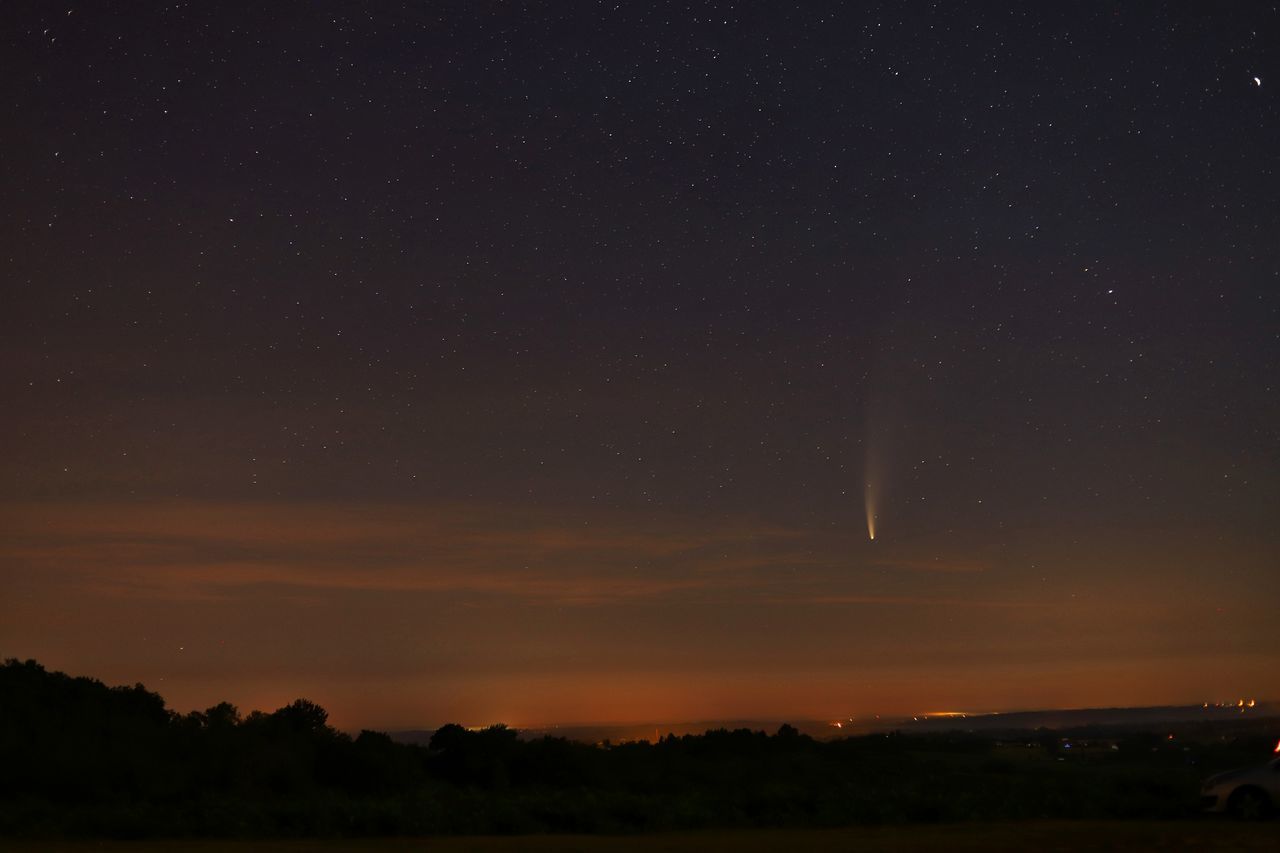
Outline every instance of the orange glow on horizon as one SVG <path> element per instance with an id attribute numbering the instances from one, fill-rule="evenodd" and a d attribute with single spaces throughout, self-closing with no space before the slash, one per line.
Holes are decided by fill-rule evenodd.
<path id="1" fill-rule="evenodd" d="M 1158 593 L 1135 615 L 1125 583 L 1110 579 L 1107 596 L 1089 600 L 1092 632 L 1072 633 L 1080 614 L 1078 599 L 1032 585 L 1009 588 L 1019 575 L 986 552 L 951 541 L 881 542 L 851 573 L 849 556 L 858 534 L 846 526 L 768 526 L 751 516 L 704 519 L 663 512 L 521 510 L 481 502 L 313 504 L 172 501 L 128 504 L 9 503 L 0 514 L 0 576 L 16 593 L 0 597 L 0 632 L 15 656 L 114 685 L 141 682 L 182 713 L 228 700 L 243 711 L 276 709 L 299 697 L 322 704 L 338 728 L 427 728 L 448 722 L 536 727 L 552 724 L 719 720 L 844 720 L 851 715 L 911 718 L 914 708 L 1069 708 L 1176 703 L 1188 695 L 1241 695 L 1236 685 L 1265 682 L 1273 662 L 1265 656 L 1224 657 L 1189 646 L 1166 666 L 1152 666 L 1149 643 L 1169 623 L 1204 625 L 1216 617 L 1199 600 Z M 1261 635 L 1271 616 L 1260 597 L 1235 608 L 1245 629 Z M 1180 551 L 1195 558 L 1197 541 Z M 946 656 L 934 655 L 945 635 Z"/>

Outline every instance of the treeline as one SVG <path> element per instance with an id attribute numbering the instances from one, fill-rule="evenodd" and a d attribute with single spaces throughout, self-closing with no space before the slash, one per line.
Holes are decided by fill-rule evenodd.
<path id="1" fill-rule="evenodd" d="M 1229 746 L 1198 746 L 1195 753 L 1167 748 L 1147 735 L 1093 760 L 1058 761 L 1056 736 L 1033 747 L 997 749 L 989 738 L 963 735 L 877 735 L 820 743 L 785 725 L 774 734 L 741 730 L 599 747 L 551 737 L 525 741 L 503 726 L 473 732 L 452 724 L 437 730 L 427 747 L 397 743 L 384 734 L 365 730 L 354 738 L 329 727 L 324 709 L 303 699 L 270 713 L 241 714 L 229 703 L 184 715 L 166 709 L 163 699 L 141 686 L 109 688 L 98 681 L 49 672 L 33 661 L 8 660 L 0 669 L 0 834 L 121 836 L 366 835 L 453 833 L 614 832 L 733 826 L 835 826 L 853 823 L 1049 817 L 1174 817 L 1194 811 L 1197 783 L 1207 764 L 1235 761 Z M 1262 734 L 1256 743 L 1235 745 L 1242 756 L 1263 748 Z"/>

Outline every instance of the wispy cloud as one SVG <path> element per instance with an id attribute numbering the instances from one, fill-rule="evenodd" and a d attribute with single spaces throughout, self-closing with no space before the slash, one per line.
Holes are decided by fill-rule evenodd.
<path id="1" fill-rule="evenodd" d="M 932 557 L 888 557 L 872 561 L 872 565 L 883 569 L 917 572 L 932 572 L 950 574 L 982 573 L 990 569 L 990 563 L 980 560 Z"/>
<path id="2" fill-rule="evenodd" d="M 696 525 L 678 518 L 599 515 L 566 523 L 548 513 L 508 512 L 492 507 L 457 506 L 445 507 L 242 506 L 175 504 L 128 507 L 52 507 L 37 505 L 9 507 L 0 526 L 0 555 L 9 572 L 59 573 L 106 591 L 206 597 L 248 586 L 277 585 L 308 588 L 426 592 L 460 592 L 581 603 L 660 596 L 685 591 L 762 585 L 769 569 L 813 560 L 798 547 L 802 535 L 796 531 L 745 522 Z"/>
<path id="3" fill-rule="evenodd" d="M 695 520 L 675 515 L 601 512 L 571 516 L 479 505 L 420 506 L 170 504 L 57 506 L 37 504 L 8 506 L 0 523 L 0 574 L 36 576 L 100 594 L 191 599 L 228 598 L 271 590 L 287 596 L 326 590 L 487 596 L 569 606 L 678 599 L 788 605 L 1013 606 L 1007 603 L 886 594 L 881 585 L 872 593 L 864 581 L 870 568 L 951 573 L 981 572 L 983 563 L 900 557 L 853 565 L 843 544 L 808 531 L 746 519 Z"/>
<path id="4" fill-rule="evenodd" d="M 1007 609 L 1039 608 L 1049 606 L 1046 602 L 973 598 L 916 596 L 870 595 L 842 594 L 841 593 L 792 598 L 792 603 L 833 606 L 840 605 L 886 605 L 919 607 L 968 608 L 973 607 L 984 608 Z"/>

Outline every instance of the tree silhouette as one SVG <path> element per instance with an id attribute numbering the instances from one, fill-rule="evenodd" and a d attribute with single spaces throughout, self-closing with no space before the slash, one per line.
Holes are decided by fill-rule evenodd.
<path id="1" fill-rule="evenodd" d="M 290 731 L 300 733 L 317 733 L 327 731 L 328 712 L 317 704 L 305 699 L 298 699 L 288 705 L 275 711 L 271 716 L 272 721 L 284 727 Z"/>

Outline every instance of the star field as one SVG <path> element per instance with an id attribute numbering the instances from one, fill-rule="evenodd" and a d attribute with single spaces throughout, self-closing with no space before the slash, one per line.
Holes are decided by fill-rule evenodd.
<path id="1" fill-rule="evenodd" d="M 1259 692 L 1275 637 L 1277 467 L 1280 198 L 1275 4 L 1081 4 L 994 9 L 934 4 L 325 3 L 100 5 L 9 2 L 0 11 L 4 167 L 0 172 L 0 253 L 6 309 L 0 316 L 0 444 L 0 647 L 58 668 L 156 685 L 178 707 L 226 697 L 247 707 L 304 691 L 352 726 L 781 714 L 1195 701 Z M 869 486 L 877 498 L 874 543 L 863 519 Z"/>

